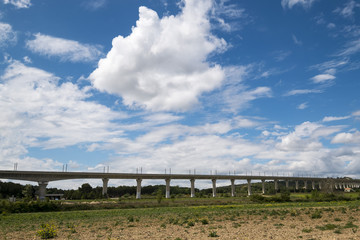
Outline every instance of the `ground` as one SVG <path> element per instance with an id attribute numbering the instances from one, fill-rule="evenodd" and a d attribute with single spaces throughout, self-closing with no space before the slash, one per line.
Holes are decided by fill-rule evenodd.
<path id="1" fill-rule="evenodd" d="M 53 224 L 57 229 L 57 235 L 55 239 L 168 239 L 176 240 L 185 239 L 308 239 L 360 239 L 360 202 L 355 200 L 350 202 L 316 203 L 277 203 L 259 204 L 174 207 L 100 210 L 44 213 L 11 214 L 0 216 L 1 235 L 2 239 L 41 239 L 37 234 L 41 224 Z"/>

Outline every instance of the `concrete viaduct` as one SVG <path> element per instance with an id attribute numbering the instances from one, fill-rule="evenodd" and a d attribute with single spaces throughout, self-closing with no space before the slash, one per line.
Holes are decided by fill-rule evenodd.
<path id="1" fill-rule="evenodd" d="M 360 180 L 356 179 L 338 178 L 303 177 L 278 176 L 234 175 L 218 175 L 186 174 L 166 174 L 132 173 L 107 173 L 85 172 L 58 172 L 36 171 L 18 171 L 0 170 L 0 179 L 4 179 L 21 180 L 37 182 L 39 185 L 39 199 L 41 200 L 45 199 L 46 189 L 47 186 L 50 181 L 54 181 L 74 179 L 102 179 L 103 183 L 103 195 L 107 194 L 107 188 L 109 179 L 132 179 L 136 180 L 137 184 L 136 198 L 141 199 L 141 183 L 143 179 L 164 179 L 166 184 L 166 198 L 170 198 L 170 182 L 172 179 L 181 180 L 190 180 L 191 192 L 191 197 L 195 197 L 195 180 L 212 180 L 212 193 L 213 197 L 216 197 L 216 180 L 229 180 L 231 184 L 231 196 L 235 197 L 235 180 L 246 180 L 248 188 L 248 195 L 252 195 L 251 186 L 251 181 L 256 180 L 260 180 L 262 183 L 262 193 L 265 194 L 265 181 L 267 180 L 274 181 L 274 187 L 277 192 L 278 188 L 278 181 L 285 181 L 287 189 L 289 186 L 289 181 L 295 181 L 295 189 L 299 190 L 299 181 L 304 181 L 304 189 L 308 188 L 308 182 L 311 182 L 311 189 L 320 189 L 326 184 L 330 184 L 330 188 L 343 189 L 347 187 L 356 188 L 360 188 Z"/>

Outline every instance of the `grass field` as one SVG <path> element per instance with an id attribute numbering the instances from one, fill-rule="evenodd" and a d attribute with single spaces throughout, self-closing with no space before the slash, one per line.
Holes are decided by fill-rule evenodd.
<path id="1" fill-rule="evenodd" d="M 206 199 L 208 205 L 190 206 L 192 202 L 200 199 L 164 199 L 161 207 L 99 210 L 38 213 L 4 214 L 0 216 L 0 233 L 1 239 L 41 239 L 36 233 L 41 229 L 41 225 L 49 224 L 55 227 L 57 235 L 54 239 L 171 239 L 175 240 L 186 239 L 360 239 L 360 201 L 310 202 L 269 203 L 257 204 L 245 202 L 231 198 L 217 198 L 213 199 Z M 137 202 L 155 202 L 155 199 L 149 200 L 145 199 Z M 178 207 L 165 207 L 174 203 Z"/>

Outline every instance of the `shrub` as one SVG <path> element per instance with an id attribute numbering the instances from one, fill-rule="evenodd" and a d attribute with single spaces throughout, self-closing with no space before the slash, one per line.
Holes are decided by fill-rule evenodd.
<path id="1" fill-rule="evenodd" d="M 209 237 L 220 237 L 218 236 L 216 231 L 212 231 L 209 233 Z"/>
<path id="2" fill-rule="evenodd" d="M 311 215 L 312 220 L 313 219 L 317 219 L 322 217 L 321 211 L 317 210 Z"/>
<path id="3" fill-rule="evenodd" d="M 250 196 L 250 200 L 253 202 L 265 202 L 266 200 L 267 199 L 263 196 L 258 194 L 254 194 Z"/>
<path id="4" fill-rule="evenodd" d="M 41 239 L 46 239 L 53 238 L 57 236 L 57 227 L 55 225 L 51 224 L 42 224 L 41 227 L 41 229 L 37 231 L 37 235 L 41 237 Z"/>
<path id="5" fill-rule="evenodd" d="M 203 218 L 202 220 L 201 218 L 201 222 L 204 226 L 205 225 L 209 224 L 209 220 L 207 218 Z"/>

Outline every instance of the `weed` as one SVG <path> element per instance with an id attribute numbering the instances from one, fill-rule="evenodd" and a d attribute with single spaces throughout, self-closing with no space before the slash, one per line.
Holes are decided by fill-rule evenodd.
<path id="1" fill-rule="evenodd" d="M 219 234 L 218 236 L 216 231 L 211 231 L 208 236 L 211 237 L 219 237 Z"/>
<path id="2" fill-rule="evenodd" d="M 312 220 L 313 219 L 318 219 L 322 217 L 322 215 L 321 211 L 317 210 L 311 215 Z"/>
<path id="3" fill-rule="evenodd" d="M 195 222 L 193 220 L 189 220 L 187 223 L 188 226 L 190 227 L 195 226 Z"/>
<path id="4" fill-rule="evenodd" d="M 236 228 L 238 228 L 242 225 L 239 223 L 233 223 L 233 227 Z"/>
<path id="5" fill-rule="evenodd" d="M 331 224 L 325 224 L 327 225 L 320 226 L 316 226 L 316 228 L 323 231 L 328 230 L 333 230 L 337 228 L 338 226 L 339 225 Z"/>
<path id="6" fill-rule="evenodd" d="M 134 217 L 132 216 L 130 216 L 127 218 L 128 222 L 134 222 Z"/>
<path id="7" fill-rule="evenodd" d="M 339 218 L 335 218 L 334 221 L 341 221 L 341 219 Z"/>
<path id="8" fill-rule="evenodd" d="M 206 218 L 204 218 L 200 220 L 203 225 L 205 225 L 209 224 L 209 220 Z"/>
<path id="9" fill-rule="evenodd" d="M 53 238 L 57 236 L 57 227 L 55 225 L 51 224 L 42 224 L 41 227 L 41 229 L 37 231 L 37 235 L 41 237 L 41 239 L 46 239 Z"/>
<path id="10" fill-rule="evenodd" d="M 348 222 L 344 225 L 344 228 L 358 228 L 358 226 L 354 224 L 350 221 Z"/>
<path id="11" fill-rule="evenodd" d="M 302 232 L 307 233 L 309 233 L 313 231 L 313 229 L 311 228 L 306 228 L 302 229 Z"/>
<path id="12" fill-rule="evenodd" d="M 341 234 L 342 233 L 340 229 L 336 229 L 334 232 L 334 233 L 339 234 Z"/>

